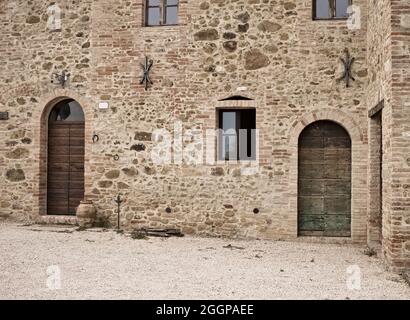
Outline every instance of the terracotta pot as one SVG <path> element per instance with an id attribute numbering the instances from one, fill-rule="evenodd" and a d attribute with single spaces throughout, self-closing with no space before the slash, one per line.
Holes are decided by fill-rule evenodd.
<path id="1" fill-rule="evenodd" d="M 76 211 L 76 215 L 79 220 L 94 220 L 96 217 L 96 210 L 92 202 L 93 201 L 81 201 L 79 206 Z"/>

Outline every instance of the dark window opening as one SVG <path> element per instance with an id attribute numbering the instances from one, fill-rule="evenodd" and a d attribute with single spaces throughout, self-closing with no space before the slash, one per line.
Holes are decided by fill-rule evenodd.
<path id="1" fill-rule="evenodd" d="M 348 11 L 348 7 L 352 4 L 352 0 L 313 0 L 313 18 L 316 20 L 342 19 L 347 19 L 349 15 L 347 11 Z"/>
<path id="2" fill-rule="evenodd" d="M 178 24 L 178 0 L 146 0 L 146 26 L 174 25 Z"/>
<path id="3" fill-rule="evenodd" d="M 256 109 L 219 109 L 219 134 L 218 138 L 219 152 L 219 160 L 231 161 L 232 160 L 256 160 Z"/>

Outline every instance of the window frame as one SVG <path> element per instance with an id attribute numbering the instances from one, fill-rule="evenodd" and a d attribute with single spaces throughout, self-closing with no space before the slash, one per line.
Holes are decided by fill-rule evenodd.
<path id="1" fill-rule="evenodd" d="M 338 0 L 332 0 L 333 4 L 333 8 L 332 17 L 324 18 L 316 17 L 317 0 L 312 0 L 313 3 L 312 8 L 312 17 L 313 21 L 343 21 L 348 20 L 349 17 L 336 17 L 336 1 Z M 348 6 L 350 6 L 353 4 L 353 0 L 347 0 L 348 2 Z"/>
<path id="2" fill-rule="evenodd" d="M 247 133 L 247 156 L 245 159 L 241 158 L 240 152 L 241 138 L 240 131 L 241 129 L 250 130 L 256 130 L 257 119 L 256 114 L 256 108 L 251 108 L 224 107 L 220 108 L 217 108 L 218 129 L 217 142 L 217 161 L 228 162 L 255 161 L 256 161 L 257 157 L 257 136 L 252 137 L 252 131 Z M 223 137 L 231 135 L 232 134 L 224 134 L 223 129 L 223 113 L 235 113 L 235 125 L 236 137 L 235 141 L 236 145 L 236 159 L 227 159 L 223 153 Z M 254 128 L 249 129 L 247 128 L 241 128 L 241 117 L 243 112 L 252 112 L 254 118 L 253 120 Z"/>
<path id="3" fill-rule="evenodd" d="M 48 123 L 51 124 L 57 124 L 61 125 L 62 124 L 83 123 L 85 122 L 85 116 L 84 111 L 81 106 L 76 100 L 70 99 L 65 99 L 55 105 L 51 110 L 48 116 Z M 77 111 L 81 112 L 79 113 L 75 116 L 76 119 L 79 115 L 80 119 L 76 120 L 66 120 L 72 115 L 71 111 L 76 109 L 71 109 L 75 107 L 71 105 L 69 105 L 73 103 L 77 106 Z M 70 110 L 70 114 L 66 118 L 62 119 L 62 118 L 59 119 L 60 114 L 62 108 L 67 106 Z"/>
<path id="4" fill-rule="evenodd" d="M 177 0 L 177 4 L 175 5 L 168 5 L 168 0 L 159 0 L 159 5 L 157 6 L 149 6 L 150 0 L 144 0 L 145 10 L 145 17 L 144 26 L 147 27 L 158 27 L 175 26 L 179 25 L 180 16 L 179 14 L 180 4 L 180 0 Z M 167 24 L 166 20 L 167 16 L 167 9 L 169 8 L 177 8 L 177 17 L 178 19 L 177 23 L 173 24 Z M 149 9 L 151 8 L 159 8 L 159 16 L 160 14 L 159 20 L 159 24 L 149 24 Z"/>

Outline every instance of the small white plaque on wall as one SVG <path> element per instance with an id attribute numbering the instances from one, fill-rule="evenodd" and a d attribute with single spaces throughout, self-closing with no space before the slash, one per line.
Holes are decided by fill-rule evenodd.
<path id="1" fill-rule="evenodd" d="M 99 105 L 99 109 L 101 110 L 105 110 L 109 108 L 109 103 L 107 102 L 100 102 Z"/>
<path id="2" fill-rule="evenodd" d="M 238 87 L 237 90 L 238 91 L 247 91 L 247 87 L 243 86 L 242 87 Z"/>

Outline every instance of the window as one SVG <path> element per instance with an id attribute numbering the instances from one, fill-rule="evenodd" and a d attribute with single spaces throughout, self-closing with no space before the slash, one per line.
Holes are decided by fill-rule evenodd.
<path id="1" fill-rule="evenodd" d="M 256 109 L 219 109 L 219 133 L 218 137 L 219 155 L 218 159 L 227 161 L 232 160 L 256 160 Z"/>
<path id="2" fill-rule="evenodd" d="M 172 25 L 176 25 L 178 22 L 178 0 L 146 0 L 146 25 L 149 26 Z"/>
<path id="3" fill-rule="evenodd" d="M 49 118 L 49 122 L 84 122 L 84 114 L 82 109 L 80 105 L 76 101 L 72 100 L 65 100 L 55 105 L 50 113 Z"/>
<path id="4" fill-rule="evenodd" d="M 352 4 L 352 0 L 313 0 L 313 17 L 315 20 L 338 19 L 347 19 L 348 17 L 347 8 Z"/>

